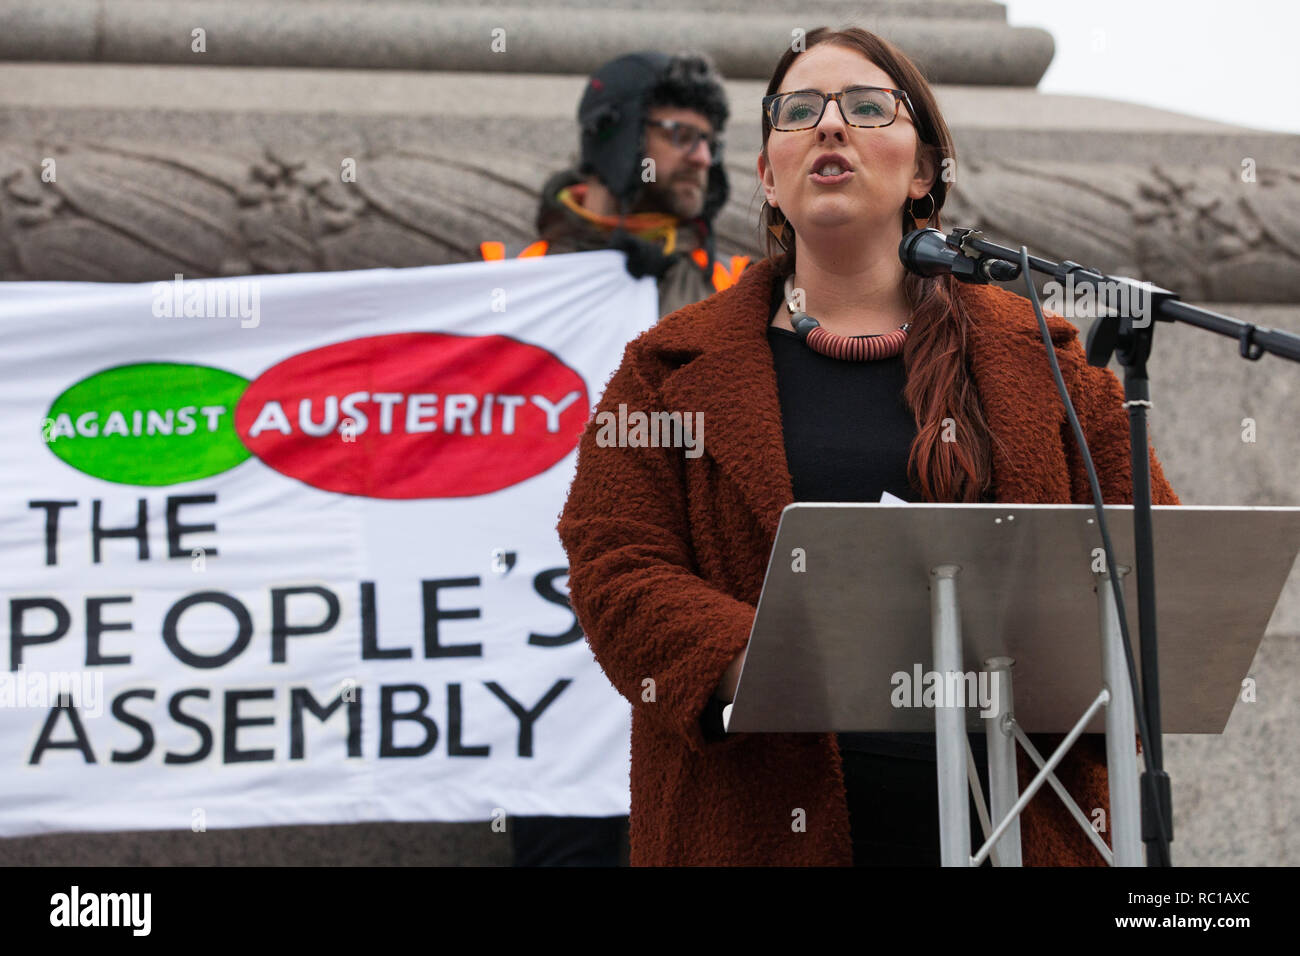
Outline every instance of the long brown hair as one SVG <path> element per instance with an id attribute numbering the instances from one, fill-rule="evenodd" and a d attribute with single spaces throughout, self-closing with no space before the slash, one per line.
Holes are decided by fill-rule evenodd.
<path id="1" fill-rule="evenodd" d="M 911 447 L 908 463 L 909 478 L 926 500 L 940 502 L 983 501 L 992 484 L 991 436 L 965 359 L 970 320 L 956 294 L 957 281 L 950 276 L 924 278 L 907 272 L 903 289 L 912 310 L 912 326 L 902 353 L 907 379 L 903 398 L 916 421 L 918 434 Z M 950 182 L 946 173 L 955 163 L 955 147 L 929 85 L 914 63 L 894 45 L 874 34 L 857 27 L 834 31 L 822 26 L 806 34 L 802 50 L 787 49 L 778 63 L 766 90 L 769 95 L 777 92 L 796 57 L 820 44 L 831 43 L 857 51 L 890 76 L 896 87 L 908 93 L 919 138 L 919 149 L 928 153 L 937 175 L 931 193 L 934 203 L 929 225 L 941 229 L 940 215 Z M 776 265 L 782 278 L 795 272 L 795 246 L 792 227 L 782 212 L 764 202 L 760 219 L 769 257 L 781 254 Z M 900 238 L 914 227 L 906 208 L 900 211 Z M 762 120 L 762 144 L 765 158 L 771 127 L 765 111 Z M 786 245 L 782 247 L 770 229 L 771 225 L 785 228 Z M 919 212 L 927 211 L 924 197 L 916 206 Z"/>

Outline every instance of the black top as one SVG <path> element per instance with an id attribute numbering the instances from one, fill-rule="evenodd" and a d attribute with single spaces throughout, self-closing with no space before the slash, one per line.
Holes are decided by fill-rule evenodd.
<path id="1" fill-rule="evenodd" d="M 794 332 L 769 326 L 768 338 L 775 364 L 787 460 L 796 501 L 879 501 L 883 490 L 907 501 L 924 500 L 907 477 L 907 460 L 917 428 L 901 397 L 906 377 L 901 357 L 860 362 L 836 360 L 814 352 Z M 850 821 L 854 865 L 938 865 L 940 859 L 934 733 L 906 734 L 837 734 Z M 699 725 L 707 741 L 725 739 L 720 713 L 726 705 L 714 697 L 702 713 Z M 987 747 L 983 733 L 968 736 L 982 788 L 988 792 Z M 969 801 L 972 847 L 983 843 L 973 801 Z M 783 298 L 783 282 L 778 278 L 773 283 L 770 316 L 774 318 Z"/>
<path id="2" fill-rule="evenodd" d="M 902 356 L 868 361 L 847 361 L 824 356 L 810 349 L 795 332 L 769 325 L 768 336 L 775 364 L 787 458 L 795 501 L 879 501 L 883 490 L 910 502 L 922 497 L 909 483 L 906 461 L 917 430 L 912 414 L 904 404 L 902 394 L 906 379 Z M 779 310 L 783 293 L 781 284 L 774 285 L 772 316 Z"/>
<path id="3" fill-rule="evenodd" d="M 820 355 L 791 330 L 768 326 L 768 339 L 774 357 L 786 452 L 795 501 L 840 502 L 877 502 L 885 490 L 906 501 L 924 500 L 908 479 L 907 460 L 918 428 L 902 397 L 906 379 L 902 356 L 866 361 L 847 361 Z M 931 761 L 937 761 L 933 733 L 884 734 L 842 733 L 836 736 L 842 749 Z M 783 301 L 783 280 L 774 282 L 769 315 L 774 318 Z M 978 760 L 986 747 L 982 735 L 976 735 L 971 746 Z"/>

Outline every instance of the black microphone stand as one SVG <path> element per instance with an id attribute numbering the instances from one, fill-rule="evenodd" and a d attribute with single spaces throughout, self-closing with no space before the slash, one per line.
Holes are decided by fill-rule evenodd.
<path id="1" fill-rule="evenodd" d="M 1113 354 L 1124 368 L 1125 405 L 1129 413 L 1142 685 L 1141 706 L 1145 713 L 1147 762 L 1141 777 L 1142 833 L 1150 866 L 1170 866 L 1169 844 L 1173 839 L 1170 779 L 1163 766 L 1158 668 L 1150 473 L 1148 453 L 1147 411 L 1151 406 L 1146 362 L 1152 351 L 1154 325 L 1150 317 L 1163 321 L 1178 321 L 1239 340 L 1241 358 L 1256 361 L 1266 352 L 1300 363 L 1300 336 L 1247 323 L 1178 301 L 1177 293 L 1128 278 L 1111 276 L 1068 260 L 1059 262 L 1027 255 L 1029 267 L 1073 288 L 1092 288 L 1095 302 L 1102 303 L 1102 295 L 1114 292 L 1123 303 L 1146 302 L 1137 316 L 1130 307 L 1117 314 L 1101 314 L 1101 307 L 1087 337 L 1088 364 L 1106 368 Z M 980 231 L 958 227 L 944 239 L 949 246 L 959 251 L 966 271 L 987 274 L 994 270 L 1009 278 L 1020 273 L 1021 252 L 986 240 Z"/>

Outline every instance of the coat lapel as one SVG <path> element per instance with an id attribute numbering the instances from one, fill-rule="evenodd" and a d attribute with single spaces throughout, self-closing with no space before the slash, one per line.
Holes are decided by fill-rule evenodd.
<path id="1" fill-rule="evenodd" d="M 736 285 L 678 314 L 683 319 L 700 308 L 708 313 L 706 321 L 662 321 L 661 354 L 686 363 L 669 373 L 661 385 L 667 411 L 703 412 L 705 452 L 739 489 L 767 536 L 774 538 L 782 509 L 793 501 L 792 484 L 787 464 L 774 362 L 767 340 L 769 298 L 773 269 L 770 258 L 745 269 Z"/>
<path id="2" fill-rule="evenodd" d="M 1070 478 L 1062 450 L 1061 433 L 1068 419 L 1054 381 L 1033 309 L 1029 301 L 995 286 L 961 286 L 959 292 L 972 321 L 967 350 L 969 366 L 992 438 L 995 501 L 1006 503 L 1062 503 L 1071 501 Z M 1069 382 L 1071 362 L 1062 348 L 1077 337 L 1077 330 L 1063 318 L 1044 313 L 1064 378 Z"/>

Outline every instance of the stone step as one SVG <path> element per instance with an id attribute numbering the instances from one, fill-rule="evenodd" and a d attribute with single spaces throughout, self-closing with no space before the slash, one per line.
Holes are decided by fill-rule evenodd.
<path id="1" fill-rule="evenodd" d="M 683 4 L 666 15 L 661 7 L 642 9 L 590 4 L 498 7 L 402 3 L 273 3 L 266 0 L 120 0 L 110 3 L 81 0 L 6 0 L 4 29 L 0 31 L 0 60 L 148 63 L 218 66 L 249 66 L 588 74 L 617 53 L 640 49 L 701 49 L 711 55 L 724 76 L 765 80 L 796 31 L 842 22 L 856 4 L 835 3 L 819 11 L 784 12 L 772 5 L 737 16 L 731 5 Z M 1047 31 L 1010 26 L 996 14 L 1002 7 L 928 1 L 923 8 L 942 17 L 916 15 L 910 4 L 878 3 L 852 15 L 855 22 L 892 40 L 910 53 L 935 82 L 1035 87 L 1050 63 L 1055 46 Z M 195 30 L 203 30 L 202 52 L 195 52 Z"/>

